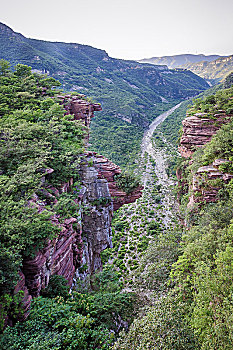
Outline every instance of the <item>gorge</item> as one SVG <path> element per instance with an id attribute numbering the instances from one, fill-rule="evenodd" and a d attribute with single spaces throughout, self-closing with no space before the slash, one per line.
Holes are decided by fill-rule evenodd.
<path id="1" fill-rule="evenodd" d="M 47 42 L 26 38 L 1 23 L 2 59 L 0 63 L 0 190 L 0 273 L 0 323 L 1 327 L 0 350 L 65 349 L 139 350 L 144 349 L 232 349 L 232 258 L 233 140 L 232 127 L 233 105 L 233 90 L 230 77 L 225 84 L 208 89 L 205 80 L 188 71 L 113 59 L 104 51 L 83 45 Z M 181 126 L 179 145 L 175 143 Z M 24 49 L 15 51 L 15 45 Z"/>

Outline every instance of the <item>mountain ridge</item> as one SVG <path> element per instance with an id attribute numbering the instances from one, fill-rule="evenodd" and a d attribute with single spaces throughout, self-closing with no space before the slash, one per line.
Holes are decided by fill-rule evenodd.
<path id="1" fill-rule="evenodd" d="M 233 55 L 231 55 L 224 57 L 220 57 L 217 59 L 210 62 L 204 61 L 194 64 L 186 64 L 183 68 L 189 69 L 196 74 L 209 81 L 213 83 L 217 83 L 223 80 L 228 75 L 233 71 Z"/>
<path id="2" fill-rule="evenodd" d="M 45 73 L 59 80 L 62 84 L 62 88 L 66 91 L 74 91 L 87 94 L 99 102 L 103 105 L 104 114 L 128 120 L 131 123 L 143 127 L 147 127 L 154 117 L 164 109 L 164 99 L 171 103 L 176 104 L 178 100 L 193 96 L 209 87 L 205 81 L 192 73 L 184 70 L 170 70 L 166 67 L 156 66 L 141 64 L 135 61 L 129 61 L 112 58 L 103 50 L 94 48 L 90 46 L 74 43 L 52 42 L 41 40 L 25 38 L 22 34 L 14 32 L 11 28 L 3 24 L 0 24 L 0 32 L 1 58 L 8 60 L 12 66 L 21 63 L 31 66 L 34 72 Z"/>
<path id="3" fill-rule="evenodd" d="M 141 59 L 142 60 L 138 60 L 138 62 L 145 63 L 157 64 L 164 65 L 164 64 L 168 66 L 168 68 L 172 69 L 173 68 L 182 67 L 186 64 L 199 62 L 204 61 L 212 61 L 220 57 L 225 57 L 227 56 L 215 55 L 194 54 L 179 54 L 177 55 L 171 55 L 154 57 Z"/>

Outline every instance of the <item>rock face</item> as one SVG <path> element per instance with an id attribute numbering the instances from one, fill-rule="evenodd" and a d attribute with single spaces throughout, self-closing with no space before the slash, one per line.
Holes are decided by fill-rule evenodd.
<path id="1" fill-rule="evenodd" d="M 80 99 L 80 96 L 65 95 L 63 96 L 58 96 L 59 99 L 61 104 L 63 105 L 67 112 L 65 114 L 70 115 L 68 114 L 73 115 L 75 120 L 82 120 L 85 126 L 89 128 L 90 126 L 91 120 L 94 116 L 94 111 L 101 111 L 102 109 L 101 105 L 99 104 L 94 104 L 87 101 L 83 99 Z"/>
<path id="2" fill-rule="evenodd" d="M 182 123 L 183 125 L 183 134 L 180 141 L 179 151 L 182 157 L 187 158 L 191 158 L 193 153 L 199 148 L 202 147 L 211 140 L 212 136 L 220 129 L 222 125 L 228 123 L 232 116 L 225 113 L 225 111 L 218 111 L 218 113 L 214 114 L 213 118 L 207 118 L 205 113 L 198 113 L 185 119 Z M 214 202 L 218 200 L 218 193 L 222 183 L 228 183 L 233 177 L 233 175 L 222 172 L 219 168 L 220 165 L 229 161 L 222 159 L 216 159 L 212 164 L 200 167 L 192 177 L 192 184 L 189 189 L 192 194 L 189 199 L 188 207 L 192 207 L 195 203 Z M 178 181 L 182 188 L 186 188 L 186 192 L 188 188 L 182 177 L 182 171 L 177 172 Z M 192 163 L 192 159 L 188 162 Z M 180 195 L 183 194 L 181 190 Z"/>
<path id="3" fill-rule="evenodd" d="M 91 274 L 102 267 L 102 261 L 101 263 L 100 253 L 105 249 L 112 246 L 112 242 L 111 238 L 112 234 L 111 227 L 111 223 L 113 211 L 113 206 L 107 180 L 98 177 L 98 171 L 88 157 L 81 167 L 81 172 L 82 182 L 86 189 L 85 195 L 83 199 L 84 209 L 82 216 L 83 239 L 84 243 L 84 253 L 83 264 L 87 266 L 87 272 Z"/>
<path id="4" fill-rule="evenodd" d="M 137 199 L 141 197 L 143 188 L 142 186 L 135 188 L 131 193 L 127 193 L 118 187 L 116 181 L 115 176 L 120 174 L 122 172 L 119 166 L 118 166 L 106 158 L 101 155 L 98 155 L 94 152 L 90 152 L 86 155 L 93 163 L 98 172 L 98 177 L 103 178 L 107 180 L 108 184 L 109 191 L 113 201 L 113 209 L 115 210 L 119 209 L 122 205 L 134 202 Z"/>
<path id="5" fill-rule="evenodd" d="M 48 241 L 44 249 L 37 252 L 33 258 L 25 258 L 19 276 L 19 280 L 14 290 L 14 294 L 21 290 L 25 291 L 23 302 L 25 312 L 24 317 L 28 315 L 32 297 L 39 296 L 42 289 L 48 285 L 50 277 L 55 274 L 60 275 L 66 278 L 71 287 L 75 278 L 81 276 L 78 269 L 81 265 L 85 266 L 86 274 L 91 274 L 102 267 L 100 254 L 105 248 L 112 247 L 111 232 L 111 223 L 113 211 L 119 208 L 123 204 L 133 202 L 141 196 L 142 187 L 137 188 L 132 193 L 128 194 L 118 188 L 115 181 L 114 176 L 121 173 L 121 169 L 116 165 L 107 159 L 92 152 L 88 152 L 83 155 L 83 160 L 78 170 L 81 180 L 81 186 L 76 194 L 77 213 L 75 217 L 68 218 L 62 221 L 59 215 L 55 215 L 51 218 L 51 222 L 60 228 L 60 234 L 52 241 Z M 75 96 L 66 95 L 59 97 L 62 104 L 64 104 L 67 114 L 73 114 L 75 119 L 82 120 L 84 124 L 88 129 L 94 111 L 101 110 L 101 106 L 96 104 L 92 104 Z M 43 211 L 46 205 L 51 201 L 55 204 L 58 201 L 60 193 L 72 191 L 73 179 L 68 182 L 63 184 L 58 188 L 42 186 L 41 192 L 46 199 L 42 200 L 35 193 L 28 204 L 37 209 L 39 213 Z M 44 169 L 41 181 L 42 185 L 46 183 L 46 177 L 53 172 L 53 169 Z"/>
<path id="6" fill-rule="evenodd" d="M 83 263 L 88 265 L 88 273 L 92 273 L 102 267 L 102 263 L 100 258 L 100 254 L 105 248 L 112 247 L 111 234 L 112 236 L 111 223 L 113 211 L 117 209 L 124 204 L 133 202 L 142 196 L 142 187 L 136 188 L 132 193 L 128 194 L 118 188 L 114 176 L 121 173 L 121 169 L 115 164 L 110 161 L 106 158 L 93 152 L 88 152 L 86 155 L 86 160 L 81 169 L 82 179 L 83 185 L 85 185 L 87 190 L 84 202 L 87 206 L 87 210 L 83 215 L 83 239 L 85 243 L 84 246 L 84 259 Z"/>
<path id="7" fill-rule="evenodd" d="M 225 173 L 219 170 L 219 166 L 225 163 L 230 161 L 222 159 L 216 159 L 211 165 L 200 167 L 197 171 L 193 176 L 192 187 L 192 194 L 189 199 L 189 207 L 193 206 L 194 203 L 203 203 L 216 202 L 218 199 L 218 193 L 221 187 L 221 183 L 227 183 L 233 178 L 232 174 Z"/>
<path id="8" fill-rule="evenodd" d="M 81 265 L 82 259 L 82 241 L 81 210 L 80 210 L 82 195 L 80 195 L 76 202 L 77 204 L 77 217 L 66 219 L 62 222 L 60 220 L 59 215 L 56 215 L 51 218 L 52 223 L 60 228 L 60 234 L 52 241 L 48 241 L 46 247 L 42 250 L 38 251 L 33 258 L 24 258 L 22 269 L 20 272 L 21 279 L 19 282 L 22 286 L 22 280 L 25 282 L 24 287 L 20 289 L 30 292 L 29 299 L 33 296 L 39 296 L 42 289 L 46 287 L 48 284 L 50 276 L 56 274 L 61 275 L 67 279 L 70 286 L 72 285 L 73 277 L 76 268 Z M 35 193 L 30 203 L 32 206 L 37 208 L 38 212 L 43 212 L 46 201 L 41 201 Z M 68 190 L 71 184 L 69 183 L 62 185 L 60 189 L 52 189 L 57 194 L 56 198 L 60 196 L 58 194 Z M 15 294 L 19 289 L 18 283 L 15 289 Z M 75 222 L 75 228 L 73 225 Z"/>
<path id="9" fill-rule="evenodd" d="M 183 134 L 180 141 L 180 145 L 179 150 L 182 157 L 187 158 L 191 157 L 193 153 L 197 148 L 201 147 L 211 140 L 212 137 L 222 125 L 228 122 L 228 117 L 225 112 L 220 112 L 214 115 L 214 119 L 207 118 L 205 113 L 198 113 L 183 120 L 182 125 L 183 123 Z"/>

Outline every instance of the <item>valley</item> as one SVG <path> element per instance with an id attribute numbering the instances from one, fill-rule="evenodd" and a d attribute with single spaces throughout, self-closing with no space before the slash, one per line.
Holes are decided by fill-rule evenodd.
<path id="1" fill-rule="evenodd" d="M 186 69 L 143 63 L 112 58 L 104 51 L 85 45 L 29 39 L 0 22 L 0 144 L 0 350 L 7 350 L 186 350 L 231 350 L 233 345 L 232 335 L 233 291 L 233 220 L 233 85 L 232 73 L 220 84 L 209 87 L 206 80 Z M 163 58 L 172 65 L 178 62 L 205 67 L 196 60 L 206 57 L 214 80 L 231 70 L 231 55 L 227 58 L 216 55 L 176 55 Z M 220 75 L 213 71 L 221 61 Z"/>
<path id="2" fill-rule="evenodd" d="M 173 176 L 169 176 L 166 170 L 175 150 L 173 144 L 167 144 L 170 150 L 157 147 L 153 140 L 153 133 L 160 124 L 181 105 L 177 105 L 158 116 L 144 133 L 141 143 L 141 151 L 137 158 L 137 168 L 133 171 L 138 174 L 144 187 L 142 197 L 135 202 L 124 206 L 115 213 L 113 223 L 113 248 L 102 251 L 102 261 L 107 263 L 115 268 L 121 276 L 128 289 L 134 290 L 136 284 L 138 286 L 138 280 L 144 279 L 143 275 L 145 271 L 138 270 L 135 277 L 135 269 L 138 269 L 144 259 L 144 255 L 150 246 L 157 244 L 167 236 L 167 232 L 175 227 L 177 223 L 177 204 L 174 196 L 175 180 Z M 150 287 L 143 293 L 151 293 Z"/>

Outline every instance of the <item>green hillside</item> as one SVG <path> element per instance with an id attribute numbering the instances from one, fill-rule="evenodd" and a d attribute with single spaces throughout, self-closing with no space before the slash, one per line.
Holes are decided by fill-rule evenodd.
<path id="1" fill-rule="evenodd" d="M 180 131 L 182 126 L 182 122 L 186 117 L 186 113 L 189 108 L 195 100 L 197 98 L 204 98 L 206 97 L 214 94 L 219 90 L 223 88 L 223 84 L 219 84 L 212 87 L 211 87 L 198 95 L 193 99 L 187 100 L 181 103 L 180 107 L 176 109 L 173 113 L 166 118 L 164 122 L 159 125 L 155 134 L 162 132 L 168 142 L 170 142 L 175 145 L 175 143 L 176 145 L 178 140 L 179 132 Z M 231 75 L 230 77 L 229 75 L 226 80 L 226 81 L 230 80 Z M 226 83 L 225 81 L 224 86 Z"/>
<path id="2" fill-rule="evenodd" d="M 131 123 L 144 127 L 153 119 L 157 111 L 163 109 L 165 101 L 174 103 L 178 100 L 184 99 L 195 95 L 208 87 L 206 82 L 189 71 L 179 70 L 170 70 L 166 67 L 158 67 L 151 65 L 140 64 L 133 61 L 126 61 L 112 58 L 104 51 L 89 46 L 72 43 L 50 42 L 25 38 L 23 35 L 16 33 L 4 24 L 0 24 L 0 36 L 1 58 L 8 60 L 12 66 L 18 63 L 26 64 L 30 66 L 36 71 L 46 73 L 60 81 L 65 90 L 77 91 L 91 96 L 102 104 L 104 115 L 113 116 L 124 119 Z"/>
<path id="3" fill-rule="evenodd" d="M 221 57 L 211 62 L 204 61 L 197 63 L 191 64 L 187 64 L 182 68 L 186 68 L 190 70 L 201 77 L 209 81 L 214 84 L 215 83 L 222 81 L 225 77 L 233 71 L 233 55 L 231 55 L 227 57 Z"/>

